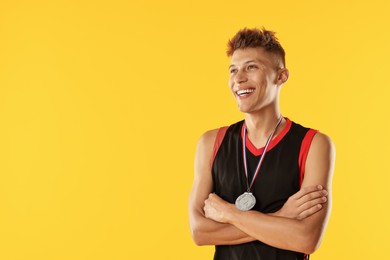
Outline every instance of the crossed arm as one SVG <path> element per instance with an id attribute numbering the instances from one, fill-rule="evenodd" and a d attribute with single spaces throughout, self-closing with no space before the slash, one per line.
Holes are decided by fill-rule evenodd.
<path id="1" fill-rule="evenodd" d="M 234 205 L 223 200 L 212 192 L 211 162 L 213 146 L 217 130 L 212 130 L 204 134 L 199 141 L 195 161 L 195 175 L 189 203 L 190 226 L 195 243 L 199 245 L 217 245 L 238 244 L 258 240 L 278 248 L 307 253 L 312 253 L 317 249 L 321 241 L 328 218 L 331 206 L 331 182 L 333 170 L 335 152 L 332 143 L 328 137 L 320 133 L 316 134 L 311 145 L 306 162 L 305 171 L 305 178 L 300 191 L 289 198 L 281 210 L 272 214 L 265 214 L 255 211 L 240 212 Z"/>

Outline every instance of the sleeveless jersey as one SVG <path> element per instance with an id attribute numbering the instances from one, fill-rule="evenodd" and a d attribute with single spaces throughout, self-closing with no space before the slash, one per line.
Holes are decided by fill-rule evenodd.
<path id="1" fill-rule="evenodd" d="M 293 122 L 286 118 L 286 124 L 280 133 L 270 142 L 258 175 L 252 187 L 251 191 L 256 198 L 256 203 L 253 209 L 263 213 L 270 213 L 278 211 L 284 204 L 290 196 L 299 191 L 303 178 L 305 162 L 311 141 L 317 131 L 302 126 Z M 212 163 L 212 175 L 214 192 L 227 202 L 234 204 L 237 197 L 247 191 L 247 182 L 244 168 L 242 144 L 244 120 L 225 128 L 220 128 L 214 147 L 214 157 Z M 237 245 L 216 245 L 214 260 L 293 260 L 308 259 L 308 256 L 302 253 L 279 249 L 268 245 L 260 241 L 255 241 Z M 248 175 L 253 174 L 264 148 L 258 149 L 247 139 L 247 148 Z"/>

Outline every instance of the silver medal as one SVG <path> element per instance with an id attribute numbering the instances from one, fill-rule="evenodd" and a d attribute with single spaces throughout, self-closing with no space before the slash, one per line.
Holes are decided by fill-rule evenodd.
<path id="1" fill-rule="evenodd" d="M 250 192 L 245 192 L 237 198 L 235 202 L 236 207 L 240 210 L 243 211 L 247 211 L 253 208 L 256 203 L 256 199 L 252 193 Z"/>

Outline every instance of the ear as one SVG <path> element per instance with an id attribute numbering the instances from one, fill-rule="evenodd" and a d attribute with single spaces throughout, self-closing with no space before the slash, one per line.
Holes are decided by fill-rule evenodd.
<path id="1" fill-rule="evenodd" d="M 283 68 L 278 70 L 278 74 L 276 80 L 276 84 L 281 85 L 283 84 L 288 80 L 289 76 L 289 72 L 287 68 Z"/>

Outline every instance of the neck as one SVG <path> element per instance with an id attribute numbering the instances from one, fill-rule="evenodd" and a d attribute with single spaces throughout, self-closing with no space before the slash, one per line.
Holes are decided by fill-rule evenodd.
<path id="1" fill-rule="evenodd" d="M 248 134 L 248 137 L 251 141 L 256 147 L 262 147 L 267 139 L 274 129 L 277 123 L 281 116 L 279 108 L 274 109 L 268 109 L 268 111 L 264 109 L 260 111 L 253 113 L 245 113 L 245 122 Z M 280 132 L 286 120 L 282 119 L 282 121 L 274 135 L 275 136 Z"/>

